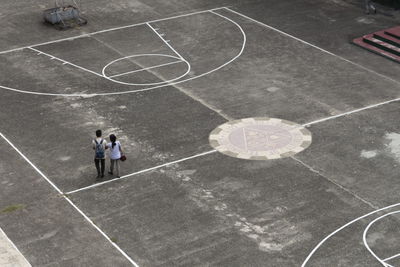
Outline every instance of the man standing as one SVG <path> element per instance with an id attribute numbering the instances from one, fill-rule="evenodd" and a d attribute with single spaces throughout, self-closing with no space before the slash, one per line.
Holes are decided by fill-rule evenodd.
<path id="1" fill-rule="evenodd" d="M 96 133 L 96 137 L 92 142 L 92 146 L 95 151 L 95 155 L 94 160 L 97 171 L 97 179 L 102 178 L 104 177 L 105 165 L 105 151 L 107 147 L 106 145 L 106 141 L 102 138 L 102 131 L 97 129 Z"/>
<path id="2" fill-rule="evenodd" d="M 376 8 L 373 3 L 372 0 L 365 0 L 365 2 L 366 14 L 370 14 L 370 12 L 374 13 L 375 15 L 377 11 Z"/>

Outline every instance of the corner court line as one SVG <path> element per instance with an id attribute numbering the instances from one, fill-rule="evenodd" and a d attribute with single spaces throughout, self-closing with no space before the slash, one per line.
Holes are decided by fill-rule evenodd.
<path id="1" fill-rule="evenodd" d="M 0 227 L 0 242 L 4 244 L 2 245 L 0 245 L 1 248 L 1 246 L 5 247 L 7 246 L 7 242 L 5 245 L 3 241 L 4 241 L 8 242 L 15 251 L 14 253 L 17 252 L 17 253 L 18 254 L 13 256 L 18 256 L 19 260 L 22 260 L 25 264 L 24 266 L 28 267 L 32 267 L 32 266 L 29 262 L 21 252 L 16 246 L 10 239 L 2 229 Z M 3 263 L 5 262 L 1 262 L 1 258 L 0 261 L 0 263 Z"/>
<path id="2" fill-rule="evenodd" d="M 28 47 L 28 49 L 40 53 L 37 55 L 42 55 L 42 54 L 51 58 L 51 59 L 55 59 L 61 62 L 63 62 L 63 65 L 67 64 L 82 70 L 96 75 L 101 77 L 104 78 L 101 74 L 90 70 L 80 66 L 64 60 L 55 56 L 52 55 L 39 50 L 32 47 Z"/>
<path id="3" fill-rule="evenodd" d="M 335 54 L 329 51 L 315 45 L 299 38 L 280 30 L 276 28 L 259 21 L 254 19 L 239 12 L 233 10 L 227 7 L 222 8 L 249 20 L 275 31 L 281 34 L 296 40 L 302 43 L 306 44 L 323 52 L 340 59 L 344 61 L 360 68 L 376 75 L 380 76 L 380 77 L 391 81 L 399 85 L 400 85 L 400 81 L 396 80 L 385 75 L 377 72 L 362 65 L 347 59 L 341 56 Z"/>
<path id="4" fill-rule="evenodd" d="M 144 71 L 151 69 L 157 68 L 161 67 L 175 64 L 180 63 L 184 63 L 184 61 L 178 60 L 179 61 L 175 61 L 163 64 L 153 66 L 136 70 L 130 71 L 123 73 L 112 75 L 106 77 L 112 78 L 122 76 L 133 73 Z"/>
<path id="5" fill-rule="evenodd" d="M 73 203 L 57 186 L 41 171 L 18 149 L 15 145 L 0 132 L 0 137 L 2 137 L 20 156 L 39 174 L 66 200 L 71 204 L 71 206 L 75 208 L 86 220 L 90 224 L 110 243 L 135 267 L 139 267 L 124 251 L 105 234 L 98 226 L 94 224 L 95 223 Z"/>
<path id="6" fill-rule="evenodd" d="M 198 154 L 188 157 L 174 161 L 166 163 L 153 167 L 136 172 L 131 174 L 125 175 L 119 178 L 116 178 L 102 182 L 78 189 L 65 193 L 67 195 L 73 194 L 82 191 L 97 187 L 106 184 L 119 180 L 125 179 L 129 177 L 137 175 L 148 172 L 164 167 L 178 163 L 192 159 L 200 157 L 217 152 L 216 150 L 212 150 L 210 151 L 209 151 Z"/>
<path id="7" fill-rule="evenodd" d="M 29 45 L 22 47 L 6 50 L 0 52 L 0 55 L 8 53 L 22 50 L 28 48 L 40 46 L 70 40 L 87 37 L 89 37 L 92 35 L 117 30 L 143 25 L 147 23 L 152 23 L 156 22 L 169 20 L 188 16 L 204 13 L 215 10 L 219 10 L 227 7 L 219 7 L 217 8 L 211 9 L 198 11 L 185 14 L 178 15 L 159 19 L 152 20 L 144 22 L 133 24 L 117 27 L 112 28 L 83 34 L 65 38 L 55 40 L 46 42 Z"/>

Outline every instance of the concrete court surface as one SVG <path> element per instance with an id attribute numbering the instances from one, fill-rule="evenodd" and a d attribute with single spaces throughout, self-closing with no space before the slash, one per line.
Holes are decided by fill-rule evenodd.
<path id="1" fill-rule="evenodd" d="M 122 0 L 82 1 L 89 25 L 66 31 L 57 31 L 41 23 L 40 11 L 53 5 L 47 1 L 2 1 L 0 40 L 0 175 L 0 227 L 32 266 L 400 266 L 399 217 L 400 126 L 398 122 L 400 90 L 399 65 L 350 44 L 352 38 L 399 24 L 398 16 L 364 15 L 361 0 L 216 1 L 134 1 Z M 313 142 L 306 150 L 292 157 L 266 161 L 241 160 L 216 153 L 208 143 L 209 132 L 227 121 L 248 117 L 275 117 L 304 125 L 312 133 Z M 124 147 L 128 158 L 122 165 L 123 179 L 115 180 L 110 176 L 96 183 L 90 141 L 96 128 L 102 128 L 106 135 L 115 132 Z M 113 80 L 103 78 L 102 71 Z"/>

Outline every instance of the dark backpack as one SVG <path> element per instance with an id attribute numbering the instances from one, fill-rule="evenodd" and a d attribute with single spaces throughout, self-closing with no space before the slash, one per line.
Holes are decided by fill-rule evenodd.
<path id="1" fill-rule="evenodd" d="M 99 144 L 97 141 L 98 140 L 94 140 L 96 145 L 95 146 L 95 157 L 100 159 L 104 158 L 105 154 L 104 147 L 102 144 L 104 140 L 102 139 Z"/>

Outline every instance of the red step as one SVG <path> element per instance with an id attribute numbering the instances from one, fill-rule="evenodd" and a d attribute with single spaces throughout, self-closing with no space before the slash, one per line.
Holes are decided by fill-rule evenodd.
<path id="1" fill-rule="evenodd" d="M 395 46 L 400 47 L 400 43 L 398 39 L 386 34 L 385 35 L 385 31 L 380 31 L 373 34 L 374 39 L 375 38 L 390 44 Z"/>
<path id="2" fill-rule="evenodd" d="M 380 31 L 357 38 L 353 40 L 353 43 L 372 52 L 388 58 L 397 62 L 400 63 L 400 26 Z"/>
<path id="3" fill-rule="evenodd" d="M 353 43 L 357 45 L 370 51 L 388 58 L 397 62 L 400 63 L 400 57 L 392 54 L 376 47 L 376 46 L 371 45 L 364 42 L 363 37 L 361 37 L 353 40 Z"/>
<path id="4" fill-rule="evenodd" d="M 396 38 L 400 40 L 400 26 L 396 27 L 386 30 L 385 31 L 386 34 Z"/>
<path id="5" fill-rule="evenodd" d="M 373 37 L 373 34 L 368 34 L 370 35 L 363 36 L 363 41 L 366 43 L 386 51 L 395 55 L 400 56 L 400 47 L 392 45 L 384 41 L 377 39 Z"/>

